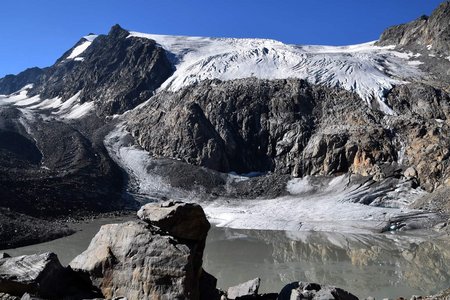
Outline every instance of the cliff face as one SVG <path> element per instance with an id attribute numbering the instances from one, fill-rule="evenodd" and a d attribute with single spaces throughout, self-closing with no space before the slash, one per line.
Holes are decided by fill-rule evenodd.
<path id="1" fill-rule="evenodd" d="M 427 85 L 403 85 L 395 88 L 386 96 L 395 112 L 396 116 L 386 116 L 376 111 L 370 110 L 358 96 L 342 90 L 311 85 L 301 80 L 286 80 L 270 81 L 252 78 L 232 81 L 206 81 L 174 93 L 163 92 L 152 98 L 150 102 L 129 116 L 128 127 L 138 143 L 153 156 L 171 157 L 224 172 L 235 171 L 239 173 L 262 172 L 272 172 L 296 176 L 315 175 L 329 175 L 350 172 L 366 176 L 374 176 L 378 181 L 391 175 L 393 171 L 414 167 L 418 172 L 414 175 L 423 187 L 430 191 L 442 183 L 448 175 L 447 162 L 449 141 L 447 137 L 450 98 L 445 92 Z"/>

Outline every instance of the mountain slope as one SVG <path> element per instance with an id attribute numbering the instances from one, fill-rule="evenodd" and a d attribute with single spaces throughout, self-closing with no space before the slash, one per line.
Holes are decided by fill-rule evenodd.
<path id="1" fill-rule="evenodd" d="M 351 216 L 345 209 L 356 208 L 355 203 L 404 209 L 425 193 L 447 186 L 450 178 L 450 146 L 449 131 L 450 103 L 446 53 L 448 41 L 441 38 L 433 50 L 413 45 L 422 45 L 421 40 L 440 39 L 445 32 L 449 15 L 448 4 L 442 4 L 426 22 L 420 20 L 396 29 L 389 29 L 378 42 L 343 47 L 287 45 L 273 40 L 166 36 L 129 32 L 116 24 L 107 35 L 87 35 L 59 58 L 54 65 L 44 69 L 32 69 L 0 79 L 0 112 L 3 117 L 0 123 L 0 165 L 0 206 L 35 216 L 68 214 L 119 209 L 130 204 L 129 197 L 147 202 L 150 196 L 158 199 L 171 196 L 187 199 L 277 198 L 270 204 L 277 208 L 280 203 L 277 197 L 291 195 L 286 203 L 292 204 L 310 196 L 328 207 L 346 201 L 340 213 Z M 318 184 L 311 187 L 299 186 L 289 189 L 293 177 L 309 178 Z M 340 198 L 333 198 L 330 178 L 339 175 Z M 377 219 L 370 224 L 385 221 L 384 209 L 376 209 Z M 289 222 L 281 218 L 275 227 L 280 228 Z M 218 202 L 224 212 L 227 201 Z M 420 27 L 419 36 L 409 33 Z M 290 213 L 279 212 L 280 216 L 293 217 Z M 237 217 L 241 203 L 236 199 Z M 329 184 L 325 195 L 319 193 Z M 367 216 L 362 207 L 360 216 Z"/>

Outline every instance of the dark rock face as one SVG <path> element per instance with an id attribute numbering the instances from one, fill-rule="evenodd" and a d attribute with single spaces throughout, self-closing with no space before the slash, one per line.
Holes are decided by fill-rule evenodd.
<path id="1" fill-rule="evenodd" d="M 162 92 L 151 99 L 148 104 L 129 116 L 128 129 L 142 147 L 155 156 L 170 157 L 194 164 L 225 172 L 233 171 L 244 173 L 255 171 L 272 172 L 297 176 L 312 175 L 329 175 L 350 172 L 380 180 L 391 175 L 393 170 L 414 166 L 419 184 L 429 191 L 444 183 L 441 176 L 448 173 L 446 165 L 450 141 L 447 137 L 450 99 L 446 92 L 425 84 L 409 84 L 396 87 L 387 94 L 387 102 L 398 115 L 386 117 L 382 114 L 367 108 L 361 99 L 355 95 L 341 90 L 309 85 L 301 80 L 258 80 L 253 78 L 225 82 L 215 81 L 206 81 L 174 93 Z M 430 141 L 436 149 L 427 151 Z"/>
<path id="2" fill-rule="evenodd" d="M 23 87 L 28 84 L 34 84 L 39 81 L 40 77 L 46 70 L 35 67 L 36 68 L 30 68 L 22 72 L 17 75 L 8 75 L 3 78 L 0 78 L 0 94 L 6 95 L 10 94 L 19 90 Z"/>
<path id="3" fill-rule="evenodd" d="M 412 22 L 405 24 L 394 26 L 386 30 L 382 35 L 378 43 L 380 45 L 391 45 L 406 46 L 412 48 L 416 48 L 423 49 L 430 45 L 432 50 L 438 53 L 450 53 L 450 2 L 445 1 L 432 13 L 431 17 L 423 16 Z"/>
<path id="4" fill-rule="evenodd" d="M 110 115 L 124 112 L 136 106 L 149 98 L 153 93 L 173 72 L 173 68 L 168 59 L 164 50 L 151 40 L 139 38 L 128 38 L 129 32 L 116 25 L 111 30 L 108 35 L 99 35 L 81 55 L 83 60 L 66 59 L 74 48 L 67 52 L 57 61 L 55 65 L 47 69 L 31 91 L 30 95 L 40 94 L 42 99 L 60 97 L 65 101 L 80 91 L 80 102 L 95 101 L 97 112 L 102 115 Z"/>
<path id="5" fill-rule="evenodd" d="M 314 155 L 305 155 L 300 163 L 297 158 L 307 146 L 308 141 L 319 125 L 320 118 L 331 105 L 338 101 L 355 107 L 363 115 L 367 114 L 357 107 L 358 98 L 350 93 L 320 87 L 314 88 L 302 80 L 280 80 L 272 81 L 252 79 L 225 81 L 206 81 L 176 93 L 160 93 L 152 99 L 151 103 L 130 120 L 129 125 L 130 132 L 134 135 L 140 145 L 154 155 L 177 158 L 192 164 L 199 165 L 225 172 L 234 171 L 241 173 L 256 171 L 277 171 L 296 174 L 345 172 L 350 167 L 346 159 L 352 160 L 353 153 L 349 152 L 346 158 L 344 148 L 342 158 L 325 169 L 316 167 L 317 163 Z M 345 146 L 346 134 L 334 139 L 331 134 L 323 137 L 325 143 L 337 144 L 334 148 Z M 328 151 L 324 143 L 320 156 Z"/>

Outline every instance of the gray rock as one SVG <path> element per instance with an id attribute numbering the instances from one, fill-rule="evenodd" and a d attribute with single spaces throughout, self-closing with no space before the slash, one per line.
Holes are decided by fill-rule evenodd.
<path id="1" fill-rule="evenodd" d="M 39 254 L 29 255 L 0 259 L 0 291 L 17 296 L 21 296 L 27 293 L 39 296 L 35 298 L 31 296 L 31 299 L 49 298 L 50 299 L 64 299 L 69 296 L 78 299 L 95 297 L 98 294 L 93 291 L 93 287 L 85 282 L 70 269 L 62 267 L 56 255 L 52 253 Z"/>
<path id="2" fill-rule="evenodd" d="M 4 252 L 0 252 L 0 259 L 6 258 L 10 258 L 11 256 L 8 254 Z"/>
<path id="3" fill-rule="evenodd" d="M 40 255 L 33 255 L 2 259 L 0 261 L 0 289 L 1 291 L 15 295 L 21 295 L 28 292 L 32 293 L 39 292 L 47 295 L 52 293 L 53 285 L 64 272 L 64 269 L 60 263 L 56 255 L 52 253 L 45 253 Z"/>
<path id="4" fill-rule="evenodd" d="M 158 227 L 161 231 L 175 237 L 185 239 L 200 241 L 205 240 L 207 233 L 210 228 L 210 225 L 203 210 L 200 205 L 192 203 L 186 203 L 178 201 L 174 201 L 170 200 L 162 203 L 152 203 L 144 205 L 138 212 L 137 214 L 140 219 L 150 224 L 150 225 Z"/>
<path id="5" fill-rule="evenodd" d="M 6 293 L 0 292 L 0 300 L 19 300 L 20 298 L 10 295 Z"/>
<path id="6" fill-rule="evenodd" d="M 254 295 L 257 295 L 260 284 L 260 278 L 255 278 L 244 283 L 231 287 L 228 288 L 227 294 L 227 298 L 230 299 L 235 299 L 239 297 Z"/>
<path id="7" fill-rule="evenodd" d="M 73 269 L 88 275 L 95 286 L 99 288 L 105 298 L 110 299 L 116 297 L 125 297 L 131 300 L 170 299 L 199 299 L 199 279 L 201 275 L 201 270 L 204 242 L 178 240 L 170 236 L 152 233 L 145 222 L 128 222 L 121 224 L 112 224 L 103 226 L 91 242 L 87 250 L 73 260 L 70 265 Z"/>
<path id="8" fill-rule="evenodd" d="M 404 173 L 404 176 L 409 179 L 412 178 L 416 178 L 417 176 L 417 172 L 414 167 L 410 167 L 406 169 Z"/>
<path id="9" fill-rule="evenodd" d="M 323 286 L 316 283 L 295 282 L 285 286 L 279 293 L 278 300 L 298 300 L 302 299 L 317 300 L 358 300 L 358 298 L 350 293 L 339 288 L 331 286 Z"/>

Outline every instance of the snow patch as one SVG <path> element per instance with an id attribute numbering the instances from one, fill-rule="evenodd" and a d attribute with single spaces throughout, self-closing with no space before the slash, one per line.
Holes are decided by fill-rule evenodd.
<path id="1" fill-rule="evenodd" d="M 56 116 L 62 119 L 77 119 L 83 117 L 94 110 L 94 101 L 88 102 L 80 103 L 79 98 L 81 92 L 79 92 L 64 102 L 59 97 L 42 100 L 39 95 L 28 97 L 28 89 L 23 88 L 23 89 L 9 96 L 0 96 L 0 105 L 5 104 L 13 105 L 21 108 L 22 112 L 30 113 L 35 112 Z"/>
<path id="2" fill-rule="evenodd" d="M 98 35 L 87 35 L 89 36 L 84 36 L 83 38 L 85 41 L 73 49 L 69 56 L 65 59 L 70 59 L 81 60 L 83 59 L 78 57 L 90 46 L 97 36 Z"/>

